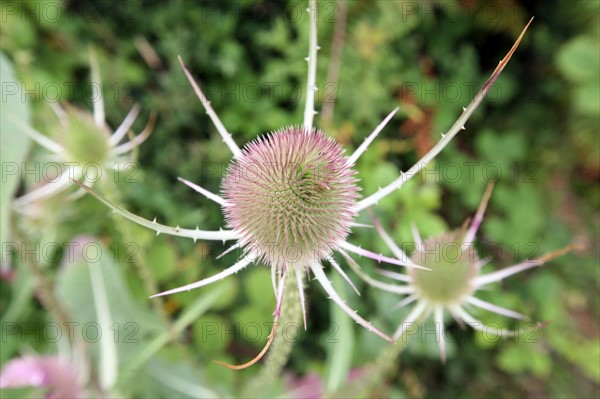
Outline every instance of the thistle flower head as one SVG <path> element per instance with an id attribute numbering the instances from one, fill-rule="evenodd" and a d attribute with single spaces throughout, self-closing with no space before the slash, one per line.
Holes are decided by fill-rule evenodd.
<path id="1" fill-rule="evenodd" d="M 354 172 L 343 155 L 344 151 L 339 144 L 319 130 L 308 131 L 301 127 L 289 126 L 274 133 L 263 136 L 246 145 L 240 156 L 232 162 L 222 183 L 223 194 L 226 204 L 224 210 L 227 226 L 239 232 L 242 245 L 252 250 L 270 266 L 280 268 L 290 265 L 308 266 L 312 262 L 325 259 L 333 246 L 344 240 L 350 231 L 350 225 L 355 214 L 353 207 L 359 191 L 354 178 Z"/>
<path id="2" fill-rule="evenodd" d="M 493 283 L 515 274 L 543 264 L 577 247 L 572 245 L 532 260 L 527 260 L 497 271 L 485 274 L 480 271 L 490 260 L 478 258 L 474 245 L 474 239 L 480 225 L 494 184 L 490 184 L 470 225 L 466 223 L 463 228 L 422 241 L 416 227 L 412 228 L 417 250 L 409 259 L 429 267 L 429 271 L 410 268 L 408 274 L 379 270 L 381 274 L 402 284 L 389 284 L 374 279 L 362 272 L 358 272 L 369 284 L 388 291 L 407 296 L 398 304 L 399 308 L 416 301 L 416 305 L 394 333 L 394 339 L 399 339 L 412 324 L 425 320 L 433 313 L 436 330 L 436 340 L 439 345 L 443 363 L 445 361 L 444 311 L 448 312 L 457 320 L 465 323 L 478 330 L 483 330 L 490 334 L 504 337 L 517 335 L 519 331 L 489 328 L 470 314 L 469 306 L 475 307 L 520 320 L 528 320 L 527 316 L 482 300 L 474 296 L 475 292 Z M 396 257 L 401 259 L 408 258 L 376 220 L 376 229 Z"/>
<path id="3" fill-rule="evenodd" d="M 94 52 L 90 47 L 90 65 L 92 86 L 94 90 L 93 114 L 68 104 L 63 107 L 55 103 L 52 107 L 60 123 L 60 127 L 56 136 L 56 141 L 11 115 L 7 115 L 25 134 L 52 153 L 59 162 L 65 164 L 59 176 L 22 196 L 14 200 L 14 206 L 19 210 L 30 215 L 35 213 L 34 203 L 54 196 L 72 186 L 71 179 L 82 180 L 91 185 L 100 180 L 103 171 L 128 169 L 131 165 L 126 156 L 149 137 L 152 131 L 155 118 L 153 114 L 145 129 L 138 135 L 123 143 L 122 142 L 130 130 L 140 111 L 140 107 L 135 104 L 118 128 L 112 131 L 106 123 L 98 61 Z M 86 192 L 81 190 L 69 198 L 73 199 Z"/>
<path id="4" fill-rule="evenodd" d="M 472 278 L 477 274 L 478 256 L 467 248 L 463 248 L 461 239 L 465 231 L 457 230 L 452 232 L 429 238 L 422 243 L 410 258 L 412 262 L 422 265 L 431 270 L 425 270 L 414 268 L 409 271 L 415 291 L 421 297 L 433 304 L 449 305 L 459 303 L 473 292 Z"/>
<path id="5" fill-rule="evenodd" d="M 103 123 L 97 125 L 94 121 L 93 115 L 86 111 L 67 105 L 65 111 L 63 122 L 59 131 L 57 143 L 63 147 L 65 159 L 69 162 L 79 164 L 92 163 L 101 164 L 105 164 L 110 154 L 110 129 Z"/>

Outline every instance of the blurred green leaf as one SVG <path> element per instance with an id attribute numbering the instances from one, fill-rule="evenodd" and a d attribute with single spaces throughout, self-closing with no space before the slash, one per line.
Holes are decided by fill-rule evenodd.
<path id="1" fill-rule="evenodd" d="M 175 270 L 175 266 L 177 262 L 177 255 L 174 248 L 167 242 L 158 242 L 150 247 L 150 250 L 147 255 L 148 265 L 154 276 L 158 282 L 164 281 L 170 277 Z"/>
<path id="2" fill-rule="evenodd" d="M 600 41 L 588 36 L 577 36 L 563 45 L 556 55 L 556 61 L 559 68 L 564 75 L 570 80 L 575 82 L 586 83 L 590 81 L 598 80 L 600 68 Z"/>
<path id="3" fill-rule="evenodd" d="M 335 343 L 326 343 L 327 359 L 325 373 L 325 380 L 324 384 L 326 392 L 334 392 L 340 389 L 345 383 L 352 364 L 352 358 L 354 342 L 354 323 L 345 312 L 340 309 L 332 300 L 330 303 L 331 323 L 337 333 L 335 336 Z M 332 279 L 332 284 L 336 287 L 342 298 L 345 298 L 349 293 L 345 286 L 348 283 L 337 273 L 333 273 Z"/>
<path id="4" fill-rule="evenodd" d="M 31 139 L 8 118 L 16 118 L 26 124 L 30 124 L 30 112 L 26 94 L 23 89 L 22 83 L 17 79 L 12 64 L 3 52 L 0 55 L 0 78 L 1 92 L 0 133 L 0 157 L 2 169 L 2 180 L 0 184 L 0 236 L 3 242 L 8 242 L 11 236 L 9 225 L 10 220 L 9 213 L 13 197 L 19 185 L 23 163 L 31 145 Z"/>
<path id="5" fill-rule="evenodd" d="M 122 272 L 112 258 L 112 254 L 106 247 L 89 237 L 79 237 L 71 242 L 72 246 L 64 257 L 57 277 L 56 288 L 56 295 L 68 308 L 74 328 L 73 333 L 89 346 L 96 359 L 101 359 L 107 355 L 103 341 L 108 339 L 115 344 L 119 359 L 119 368 L 123 367 L 134 354 L 144 350 L 146 339 L 164 330 L 162 323 L 147 308 L 134 301 L 126 286 Z M 65 336 L 64 341 L 74 337 Z M 104 286 L 98 283 L 101 279 Z"/>

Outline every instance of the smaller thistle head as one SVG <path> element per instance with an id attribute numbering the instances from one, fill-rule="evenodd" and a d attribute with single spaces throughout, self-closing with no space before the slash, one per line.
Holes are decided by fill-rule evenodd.
<path id="1" fill-rule="evenodd" d="M 353 171 L 344 154 L 343 147 L 319 130 L 308 131 L 302 127 L 290 126 L 273 133 L 262 136 L 245 146 L 240 156 L 231 163 L 222 184 L 223 197 L 226 202 L 224 212 L 228 227 L 240 233 L 242 245 L 273 267 L 283 268 L 287 265 L 306 266 L 324 259 L 339 242 L 343 241 L 350 231 L 350 225 L 355 215 L 354 206 L 359 191 Z"/>
<path id="2" fill-rule="evenodd" d="M 406 274 L 380 270 L 382 275 L 404 283 L 400 285 L 384 283 L 373 279 L 363 273 L 360 275 L 370 284 L 388 291 L 407 296 L 399 303 L 399 307 L 415 302 L 415 306 L 393 335 L 396 340 L 402 337 L 410 326 L 421 323 L 433 314 L 436 331 L 436 341 L 438 342 L 443 363 L 445 360 L 444 311 L 450 312 L 454 319 L 486 333 L 503 337 L 516 336 L 520 331 L 501 329 L 486 325 L 478 320 L 467 311 L 467 306 L 471 306 L 520 320 L 529 320 L 526 316 L 512 310 L 501 307 L 477 298 L 474 293 L 492 283 L 528 269 L 539 266 L 579 246 L 571 245 L 533 260 L 527 260 L 500 270 L 485 274 L 481 273 L 481 268 L 488 263 L 488 259 L 480 259 L 473 247 L 475 236 L 480 225 L 494 184 L 490 184 L 470 225 L 467 223 L 460 229 L 434 237 L 423 241 L 415 227 L 413 231 L 416 251 L 410 258 L 411 262 L 428 267 L 430 271 L 411 267 Z M 376 219 L 375 227 L 396 257 L 400 259 L 407 259 L 406 255 L 383 229 Z M 537 322 L 538 327 L 543 325 Z"/>
<path id="3" fill-rule="evenodd" d="M 64 150 L 65 161 L 82 165 L 89 163 L 103 164 L 109 159 L 111 147 L 109 141 L 111 133 L 106 124 L 96 124 L 93 115 L 90 113 L 70 105 L 66 104 L 63 122 L 57 136 L 57 142 L 61 145 Z"/>
<path id="4" fill-rule="evenodd" d="M 69 104 L 62 106 L 54 103 L 52 107 L 60 123 L 55 141 L 17 118 L 9 116 L 22 132 L 55 155 L 58 162 L 64 163 L 59 176 L 18 198 L 13 203 L 17 210 L 32 215 L 36 204 L 73 186 L 72 180 L 85 182 L 91 185 L 99 181 L 103 171 L 128 170 L 131 166 L 128 154 L 132 152 L 150 136 L 156 118 L 153 113 L 146 127 L 140 135 L 131 136 L 131 128 L 140 111 L 140 106 L 134 105 L 121 124 L 113 132 L 105 121 L 105 112 L 100 79 L 99 66 L 94 52 L 90 47 L 90 58 L 91 80 L 94 91 L 93 112 L 86 111 Z M 86 191 L 80 190 L 74 195 L 69 196 L 69 199 L 76 199 Z M 126 136 L 130 139 L 123 142 Z"/>
<path id="5" fill-rule="evenodd" d="M 417 247 L 415 253 L 409 258 L 412 262 L 426 267 L 431 270 L 415 268 L 408 269 L 415 290 L 421 298 L 425 299 L 432 304 L 447 305 L 459 304 L 474 291 L 473 278 L 477 275 L 479 259 L 476 253 L 469 248 L 462 245 L 465 230 L 457 230 L 426 239 Z"/>

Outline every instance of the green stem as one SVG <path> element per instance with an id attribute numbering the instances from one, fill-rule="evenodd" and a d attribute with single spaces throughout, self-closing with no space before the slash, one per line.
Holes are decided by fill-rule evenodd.
<path id="1" fill-rule="evenodd" d="M 367 397 L 372 397 L 374 392 L 383 385 L 385 381 L 397 366 L 399 362 L 398 358 L 401 352 L 407 347 L 409 337 L 405 335 L 402 335 L 397 339 L 395 344 L 384 348 L 375 361 L 365 367 L 366 371 L 364 375 L 359 379 L 349 384 L 344 388 L 329 396 L 333 398 L 349 398 L 354 397 L 358 398 Z M 421 317 L 415 321 L 415 325 L 420 325 L 426 318 Z"/>
<path id="2" fill-rule="evenodd" d="M 295 341 L 287 335 L 287 327 L 291 325 L 300 326 L 302 317 L 302 308 L 296 279 L 292 269 L 287 273 L 281 313 L 274 340 L 268 353 L 266 361 L 260 372 L 246 387 L 242 396 L 250 396 L 254 397 L 259 396 L 272 386 L 278 378 L 287 362 Z"/>
<path id="3" fill-rule="evenodd" d="M 366 373 L 359 379 L 347 385 L 330 396 L 334 398 L 370 397 L 373 392 L 382 385 L 398 363 L 397 359 L 399 355 L 406 346 L 407 343 L 401 340 L 393 345 L 385 348 L 379 355 L 375 361 L 365 367 Z"/>

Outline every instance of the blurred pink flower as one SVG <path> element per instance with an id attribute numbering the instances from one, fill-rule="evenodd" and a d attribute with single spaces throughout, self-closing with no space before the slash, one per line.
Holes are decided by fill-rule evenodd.
<path id="1" fill-rule="evenodd" d="M 78 382 L 78 371 L 73 365 L 55 356 L 40 357 L 32 356 L 13 359 L 7 363 L 0 373 L 0 389 L 31 387 L 40 388 L 49 388 L 45 397 L 49 399 L 57 399 L 61 398 L 75 399 L 84 397 L 83 392 Z"/>
<path id="2" fill-rule="evenodd" d="M 324 384 L 321 377 L 315 373 L 310 373 L 300 377 L 292 375 L 288 375 L 286 379 L 286 385 L 289 390 L 286 394 L 286 397 L 291 397 L 299 399 L 322 399 L 325 395 Z M 365 369 L 361 367 L 349 370 L 346 380 L 346 384 L 360 378 L 364 375 Z"/>

